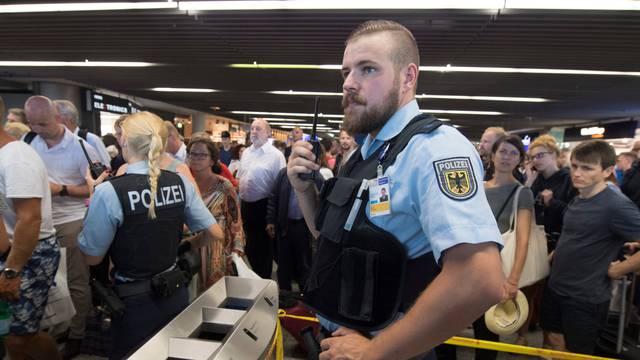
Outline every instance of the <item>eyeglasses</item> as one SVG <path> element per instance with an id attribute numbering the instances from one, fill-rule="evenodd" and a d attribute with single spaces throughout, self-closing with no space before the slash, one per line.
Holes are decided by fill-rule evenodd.
<path id="1" fill-rule="evenodd" d="M 201 153 L 191 152 L 187 155 L 191 158 L 192 158 L 200 160 L 205 159 L 211 155 L 208 153 Z"/>
<path id="2" fill-rule="evenodd" d="M 544 158 L 547 155 L 552 154 L 552 152 L 541 152 L 534 155 L 530 155 L 531 160 L 532 159 L 536 159 L 539 160 Z"/>

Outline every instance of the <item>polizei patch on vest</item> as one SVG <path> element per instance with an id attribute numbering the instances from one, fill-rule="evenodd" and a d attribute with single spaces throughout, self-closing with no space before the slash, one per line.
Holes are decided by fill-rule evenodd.
<path id="1" fill-rule="evenodd" d="M 436 173 L 440 189 L 447 196 L 455 200 L 465 200 L 474 196 L 477 190 L 477 183 L 469 157 L 457 157 L 448 159 L 438 160 L 433 163 Z"/>

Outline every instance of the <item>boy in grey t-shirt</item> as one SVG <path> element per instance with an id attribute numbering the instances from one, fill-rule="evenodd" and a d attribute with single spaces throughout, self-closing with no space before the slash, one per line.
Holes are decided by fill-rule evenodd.
<path id="1" fill-rule="evenodd" d="M 611 291 L 610 286 L 611 282 L 608 272 L 610 264 L 614 261 L 626 241 L 634 241 L 640 239 L 640 211 L 624 194 L 607 186 L 607 178 L 612 174 L 615 161 L 615 150 L 607 143 L 600 140 L 590 140 L 577 145 L 571 156 L 571 178 L 574 187 L 579 191 L 579 195 L 570 202 L 565 212 L 562 233 L 553 257 L 551 272 L 542 302 L 541 319 L 541 328 L 550 333 L 549 340 L 558 339 L 558 334 L 563 334 L 567 350 L 578 353 L 593 354 L 597 337 L 606 321 Z M 560 343 L 554 343 L 554 348 L 563 350 Z"/>

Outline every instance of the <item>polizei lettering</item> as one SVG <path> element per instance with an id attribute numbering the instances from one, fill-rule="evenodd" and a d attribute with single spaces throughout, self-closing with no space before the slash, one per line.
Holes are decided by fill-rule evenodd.
<path id="1" fill-rule="evenodd" d="M 442 162 L 438 163 L 438 171 L 448 170 L 455 169 L 459 169 L 463 168 L 464 169 L 469 168 L 469 162 L 466 160 L 449 160 L 451 161 Z"/>
<path id="2" fill-rule="evenodd" d="M 179 185 L 173 185 L 159 188 L 157 193 L 156 202 L 156 207 L 160 207 L 173 204 L 185 202 L 183 190 Z M 127 193 L 129 200 L 131 211 L 135 211 L 137 206 L 140 204 L 148 209 L 151 201 L 151 192 L 148 188 L 140 192 L 136 191 L 130 191 Z"/>

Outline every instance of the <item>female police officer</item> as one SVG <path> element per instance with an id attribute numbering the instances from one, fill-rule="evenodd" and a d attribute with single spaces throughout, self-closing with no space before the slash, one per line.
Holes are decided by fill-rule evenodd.
<path id="1" fill-rule="evenodd" d="M 115 291 L 125 304 L 125 312 L 121 317 L 113 318 L 112 329 L 113 346 L 111 358 L 122 358 L 181 311 L 188 305 L 188 293 L 180 271 L 176 266 L 177 251 L 184 223 L 194 232 L 203 231 L 199 236 L 186 240 L 193 249 L 211 241 L 222 241 L 223 235 L 222 230 L 203 203 L 192 184 L 179 174 L 160 170 L 159 161 L 163 150 L 160 134 L 164 126 L 161 119 L 149 112 L 142 112 L 129 116 L 123 123 L 123 154 L 128 166 L 126 174 L 112 179 L 96 187 L 78 242 L 80 248 L 91 265 L 99 263 L 109 249 L 115 272 Z"/>

